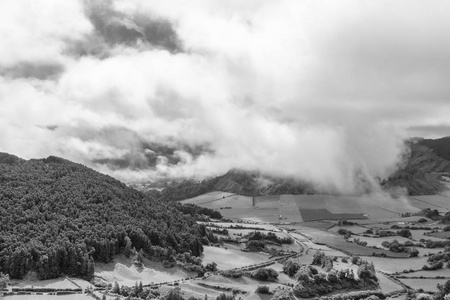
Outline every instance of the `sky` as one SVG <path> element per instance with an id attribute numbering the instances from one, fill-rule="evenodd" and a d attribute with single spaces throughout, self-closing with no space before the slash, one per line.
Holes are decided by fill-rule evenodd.
<path id="1" fill-rule="evenodd" d="M 337 189 L 344 193 L 356 192 L 360 183 L 386 177 L 397 168 L 405 151 L 403 140 L 410 137 L 435 138 L 450 135 L 450 22 L 448 1 L 378 1 L 228 0 L 194 0 L 187 2 L 179 0 L 148 1 L 144 0 L 1 0 L 0 8 L 0 150 L 28 159 L 57 155 L 83 164 L 127 182 L 151 181 L 163 177 L 190 177 L 198 179 L 219 175 L 233 168 L 250 170 L 312 182 L 318 187 Z"/>

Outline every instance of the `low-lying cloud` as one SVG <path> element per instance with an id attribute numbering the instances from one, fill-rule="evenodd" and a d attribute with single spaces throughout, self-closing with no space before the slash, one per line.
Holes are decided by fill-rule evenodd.
<path id="1" fill-rule="evenodd" d="M 163 176 L 200 178 L 221 174 L 232 168 L 257 170 L 279 176 L 288 176 L 311 182 L 317 187 L 351 194 L 376 184 L 376 177 L 384 178 L 397 167 L 403 151 L 402 138 L 423 133 L 432 134 L 432 128 L 449 128 L 450 39 L 445 30 L 450 24 L 447 14 L 450 4 L 445 1 L 436 1 L 431 4 L 424 1 L 268 1 L 191 1 L 189 7 L 180 1 L 109 0 L 101 1 L 4 0 L 0 4 L 0 33 L 2 37 L 0 52 L 0 149 L 26 158 L 57 155 L 83 163 L 126 181 L 145 181 Z"/>

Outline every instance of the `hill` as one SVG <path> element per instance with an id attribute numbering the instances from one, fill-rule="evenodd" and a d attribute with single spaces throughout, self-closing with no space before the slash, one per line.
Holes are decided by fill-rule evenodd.
<path id="1" fill-rule="evenodd" d="M 91 279 L 94 271 L 94 261 L 110 262 L 115 254 L 129 251 L 132 246 L 138 250 L 142 249 L 151 258 L 163 260 L 175 253 L 189 252 L 198 256 L 203 252 L 202 237 L 206 235 L 205 227 L 197 224 L 191 215 L 193 208 L 186 208 L 176 203 L 166 203 L 145 195 L 108 176 L 99 173 L 82 165 L 58 157 L 50 157 L 43 159 L 24 160 L 12 155 L 0 153 L 0 272 L 7 273 L 13 278 L 21 278 L 31 271 L 36 272 L 40 279 L 55 278 L 64 274 Z"/>
<path id="2" fill-rule="evenodd" d="M 420 140 L 407 143 L 410 150 L 403 165 L 386 180 L 381 183 L 387 189 L 391 189 L 394 187 L 406 188 L 408 195 L 430 195 L 437 194 L 443 191 L 445 187 L 441 180 L 441 174 L 450 173 L 450 160 L 443 157 L 450 157 L 450 152 L 446 153 L 443 149 L 450 149 L 450 138 L 446 138 L 438 140 Z M 435 152 L 439 151 L 440 155 Z M 436 144 L 434 141 L 438 141 Z"/>
<path id="3" fill-rule="evenodd" d="M 405 143 L 409 151 L 405 155 L 402 165 L 386 179 L 381 180 L 381 184 L 387 191 L 398 191 L 398 188 L 405 189 L 408 195 L 428 195 L 437 194 L 446 189 L 441 180 L 441 174 L 450 173 L 450 137 L 437 140 L 421 139 L 413 139 Z M 202 181 L 186 180 L 166 186 L 161 194 L 164 199 L 181 200 L 190 198 L 213 191 L 220 191 L 252 196 L 287 194 L 316 194 L 325 193 L 325 191 L 318 191 L 310 184 L 287 178 L 279 178 L 258 172 L 252 172 L 234 169 L 221 176 L 208 179 Z"/>
<path id="4" fill-rule="evenodd" d="M 234 169 L 229 171 L 224 175 L 197 182 L 192 180 L 185 180 L 178 183 L 167 186 L 161 193 L 162 199 L 179 200 L 183 200 L 207 193 L 213 191 L 220 191 L 234 193 L 249 196 L 256 196 L 276 194 L 312 194 L 316 192 L 311 185 L 304 182 L 300 182 L 290 178 L 279 178 L 263 174 L 259 172 L 252 172 Z"/>
<path id="5" fill-rule="evenodd" d="M 448 161 L 450 161 L 450 137 L 442 137 L 444 138 L 436 139 L 423 139 L 418 141 L 418 144 L 426 147 L 430 149 L 439 157 Z"/>

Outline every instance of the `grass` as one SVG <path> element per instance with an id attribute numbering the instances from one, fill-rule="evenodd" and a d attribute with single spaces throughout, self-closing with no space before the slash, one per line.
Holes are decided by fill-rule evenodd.
<path id="1" fill-rule="evenodd" d="M 374 257 L 364 257 L 364 260 L 374 263 L 376 269 L 386 273 L 390 274 L 398 272 L 402 272 L 406 269 L 411 269 L 416 270 L 421 269 L 423 265 L 427 264 L 427 257 L 419 257 L 399 259 L 392 258 Z"/>
<path id="2" fill-rule="evenodd" d="M 442 232 L 437 232 L 431 233 L 428 235 L 424 236 L 425 239 L 430 239 L 430 237 L 434 237 L 441 240 L 442 239 L 450 239 L 450 231 L 440 231 Z"/>
<path id="3" fill-rule="evenodd" d="M 79 287 L 77 286 L 67 279 L 65 278 L 56 278 L 58 279 L 40 280 L 23 280 L 15 282 L 13 286 L 11 287 L 26 288 L 44 288 L 65 289 L 75 289 Z M 77 280 L 82 281 L 89 284 L 88 282 L 79 279 Z"/>
<path id="4" fill-rule="evenodd" d="M 366 217 L 362 214 L 339 213 L 332 213 L 326 209 L 305 209 L 299 208 L 303 220 L 307 222 L 308 221 L 328 220 L 351 219 L 366 219 Z"/>
<path id="5" fill-rule="evenodd" d="M 422 207 L 424 205 L 428 205 L 427 207 L 431 208 L 432 209 L 437 209 L 441 211 L 446 211 L 450 210 L 450 198 L 448 197 L 443 196 L 439 195 L 430 195 L 426 196 L 418 196 L 410 197 L 415 200 L 416 200 L 415 203 L 420 202 L 422 203 Z"/>
<path id="6" fill-rule="evenodd" d="M 315 229 L 309 228 L 304 230 L 300 230 L 301 233 L 310 237 L 317 243 L 326 245 L 335 249 L 343 251 L 345 253 L 349 253 L 353 255 L 368 256 L 372 256 L 373 253 L 378 254 L 376 255 L 384 254 L 391 257 L 404 258 L 409 255 L 405 253 L 396 253 L 386 250 L 367 247 L 361 246 L 357 244 L 345 241 L 342 235 L 339 235 L 331 232 L 327 232 Z"/>
<path id="7" fill-rule="evenodd" d="M 99 277 L 110 283 L 118 282 L 119 285 L 134 286 L 135 282 L 142 281 L 143 285 L 150 284 L 151 282 L 158 283 L 182 279 L 197 275 L 196 273 L 186 271 L 178 267 L 168 268 L 164 268 L 161 263 L 155 262 L 145 259 L 144 260 L 144 268 L 138 268 L 131 263 L 131 259 L 126 258 L 123 254 L 115 257 L 114 261 L 107 264 L 97 263 L 95 266 L 95 276 Z"/>
<path id="8" fill-rule="evenodd" d="M 207 263 L 214 262 L 216 263 L 219 270 L 225 270 L 237 268 L 260 263 L 267 261 L 269 257 L 269 255 L 262 253 L 249 252 L 245 252 L 229 247 L 228 249 L 222 248 L 217 247 L 205 246 L 203 256 L 203 264 L 206 265 Z"/>
<path id="9" fill-rule="evenodd" d="M 448 280 L 446 279 L 409 279 L 399 278 L 399 280 L 410 287 L 414 289 L 418 289 L 421 288 L 425 291 L 432 292 L 436 292 L 437 290 L 437 284 L 443 284 Z"/>
<path id="10" fill-rule="evenodd" d="M 4 296 L 4 300 L 44 300 L 48 299 L 52 300 L 55 299 L 74 300 L 90 300 L 94 299 L 94 298 L 85 294 L 74 294 L 70 295 L 22 295 L 18 295 Z"/>

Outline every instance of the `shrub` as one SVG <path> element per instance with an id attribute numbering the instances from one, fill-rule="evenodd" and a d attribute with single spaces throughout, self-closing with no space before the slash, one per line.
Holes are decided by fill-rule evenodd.
<path id="1" fill-rule="evenodd" d="M 443 263 L 444 262 L 440 261 L 438 262 L 437 262 L 429 266 L 427 265 L 425 265 L 421 268 L 424 270 L 430 271 L 440 269 L 444 268 L 443 267 Z"/>
<path id="2" fill-rule="evenodd" d="M 276 280 L 278 277 L 278 272 L 271 268 L 261 268 L 259 269 L 258 269 L 252 273 L 252 277 L 258 280 L 265 280 L 263 281 Z"/>
<path id="3" fill-rule="evenodd" d="M 268 286 L 262 285 L 264 286 L 258 286 L 255 292 L 261 294 L 271 294 L 270 290 Z"/>
<path id="4" fill-rule="evenodd" d="M 220 295 L 216 297 L 216 300 L 233 300 L 236 298 L 232 295 L 228 295 L 224 293 L 220 294 Z"/>

